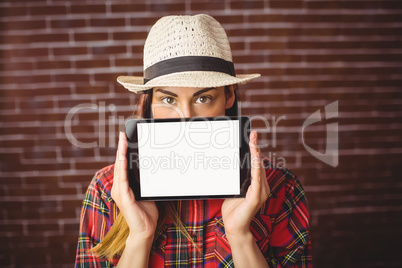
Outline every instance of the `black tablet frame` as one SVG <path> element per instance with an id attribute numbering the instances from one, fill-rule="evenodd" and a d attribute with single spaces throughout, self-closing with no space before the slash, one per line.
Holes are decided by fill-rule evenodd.
<path id="1" fill-rule="evenodd" d="M 126 121 L 126 135 L 128 144 L 127 153 L 127 167 L 129 182 L 129 184 L 135 195 L 136 201 L 157 201 L 180 200 L 194 200 L 213 199 L 236 198 L 246 197 L 245 196 L 251 181 L 250 172 L 251 165 L 249 145 L 250 131 L 250 119 L 245 116 L 225 116 L 221 117 L 204 117 L 182 118 L 146 119 L 130 119 Z M 140 180 L 139 163 L 133 165 L 131 157 L 134 154 L 138 156 L 138 146 L 137 125 L 139 122 L 144 123 L 155 123 L 176 122 L 207 121 L 239 120 L 239 128 L 240 146 L 239 150 L 240 164 L 240 195 L 225 195 L 179 196 L 166 196 L 142 197 L 140 191 Z"/>

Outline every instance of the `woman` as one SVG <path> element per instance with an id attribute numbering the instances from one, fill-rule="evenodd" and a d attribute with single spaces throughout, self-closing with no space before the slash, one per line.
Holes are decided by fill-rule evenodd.
<path id="1" fill-rule="evenodd" d="M 127 143 L 125 134 L 121 132 L 115 164 L 98 171 L 87 191 L 81 215 L 80 234 L 76 259 L 76 267 L 188 267 L 306 267 L 311 267 L 311 255 L 307 202 L 303 189 L 295 176 L 290 171 L 272 168 L 268 160 L 262 160 L 258 146 L 256 130 L 250 133 L 251 171 L 251 183 L 245 198 L 218 200 L 195 200 L 164 202 L 137 202 L 128 184 L 126 155 Z M 217 21 L 208 15 L 170 16 L 161 18 L 151 29 L 144 47 L 144 77 L 119 77 L 118 82 L 131 91 L 142 94 L 139 106 L 139 116 L 146 118 L 163 118 L 207 116 L 237 115 L 237 84 L 244 83 L 260 75 L 235 75 L 229 43 L 225 31 Z"/>

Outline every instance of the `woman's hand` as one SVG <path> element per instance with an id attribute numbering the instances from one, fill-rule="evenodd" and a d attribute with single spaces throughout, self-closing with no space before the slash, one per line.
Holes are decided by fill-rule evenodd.
<path id="1" fill-rule="evenodd" d="M 270 189 L 266 179 L 265 171 L 258 146 L 257 137 L 257 132 L 253 130 L 250 134 L 250 139 L 249 143 L 251 158 L 251 184 L 249 187 L 245 198 L 240 198 L 226 199 L 222 206 L 222 215 L 226 234 L 230 243 L 230 238 L 240 238 L 248 236 L 250 233 L 249 226 L 255 214 L 267 199 L 270 192 Z"/>
<path id="2" fill-rule="evenodd" d="M 124 132 L 120 132 L 118 148 L 115 165 L 114 174 L 114 179 L 111 194 L 120 211 L 123 215 L 129 227 L 130 231 L 128 240 L 133 239 L 137 242 L 142 240 L 148 242 L 153 240 L 158 218 L 158 211 L 155 202 L 145 201 L 136 201 L 135 196 L 132 190 L 129 186 L 127 167 L 127 161 L 126 154 L 128 145 L 126 137 Z"/>
<path id="3" fill-rule="evenodd" d="M 268 265 L 263 255 L 255 242 L 252 234 L 249 228 L 251 222 L 254 216 L 266 200 L 270 192 L 270 189 L 266 179 L 265 172 L 262 162 L 260 152 L 257 141 L 257 131 L 252 131 L 249 142 L 251 158 L 251 184 L 248 189 L 245 198 L 226 199 L 222 206 L 222 215 L 225 228 L 225 232 L 231 248 L 233 260 L 236 267 L 262 267 L 267 268 Z"/>

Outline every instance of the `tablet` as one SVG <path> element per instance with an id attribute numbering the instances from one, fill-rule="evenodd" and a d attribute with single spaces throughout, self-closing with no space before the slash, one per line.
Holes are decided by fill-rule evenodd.
<path id="1" fill-rule="evenodd" d="M 126 133 L 128 144 L 127 156 L 129 183 L 137 200 L 171 200 L 227 198 L 244 197 L 250 184 L 250 156 L 249 149 L 250 121 L 248 117 L 196 117 L 194 118 L 157 119 L 131 119 L 126 121 Z"/>

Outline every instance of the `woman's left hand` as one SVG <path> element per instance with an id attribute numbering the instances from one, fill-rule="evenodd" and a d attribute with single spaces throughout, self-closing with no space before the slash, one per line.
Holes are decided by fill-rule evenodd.
<path id="1" fill-rule="evenodd" d="M 270 192 L 270 188 L 266 179 L 265 170 L 262 162 L 261 155 L 257 140 L 257 132 L 253 130 L 250 134 L 250 139 L 249 143 L 251 158 L 251 184 L 248 189 L 245 198 L 234 198 L 225 200 L 222 206 L 222 216 L 225 228 L 225 232 L 228 237 L 240 237 L 250 234 L 249 226 L 254 216 L 267 199 Z"/>

